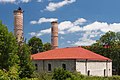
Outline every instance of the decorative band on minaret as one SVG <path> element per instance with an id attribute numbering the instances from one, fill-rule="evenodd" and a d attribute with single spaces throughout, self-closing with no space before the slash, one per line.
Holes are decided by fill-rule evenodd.
<path id="1" fill-rule="evenodd" d="M 16 10 L 14 10 L 14 33 L 18 42 L 18 43 L 22 43 L 24 39 L 23 38 L 23 12 L 24 12 L 20 7 Z"/>
<path id="2" fill-rule="evenodd" d="M 52 49 L 57 49 L 58 47 L 58 22 L 56 21 L 52 21 L 54 22 L 51 22 L 52 27 L 51 28 L 51 39 Z"/>

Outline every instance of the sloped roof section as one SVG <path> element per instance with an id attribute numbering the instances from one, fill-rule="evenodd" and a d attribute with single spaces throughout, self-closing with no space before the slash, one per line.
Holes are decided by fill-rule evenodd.
<path id="1" fill-rule="evenodd" d="M 73 47 L 69 48 L 62 48 L 51 50 L 48 51 L 35 54 L 34 54 L 31 56 L 33 60 L 56 60 L 67 59 L 71 59 L 86 60 L 91 60 L 106 61 L 112 61 L 112 60 L 106 57 L 100 55 L 93 52 L 80 47 Z"/>

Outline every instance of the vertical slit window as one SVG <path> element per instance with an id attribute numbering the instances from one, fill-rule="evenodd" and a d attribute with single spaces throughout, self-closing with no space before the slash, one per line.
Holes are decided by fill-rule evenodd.
<path id="1" fill-rule="evenodd" d="M 88 76 L 90 76 L 90 70 L 88 70 Z"/>
<path id="2" fill-rule="evenodd" d="M 35 64 L 35 69 L 38 70 L 38 66 L 39 65 Z"/>
<path id="3" fill-rule="evenodd" d="M 66 64 L 62 64 L 62 67 L 65 71 L 66 69 Z"/>
<path id="4" fill-rule="evenodd" d="M 106 69 L 104 69 L 104 76 L 106 76 Z"/>
<path id="5" fill-rule="evenodd" d="M 51 71 L 51 64 L 48 64 L 48 71 Z"/>

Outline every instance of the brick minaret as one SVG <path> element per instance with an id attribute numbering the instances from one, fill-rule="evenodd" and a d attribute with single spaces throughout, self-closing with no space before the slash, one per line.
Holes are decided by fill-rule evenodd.
<path id="1" fill-rule="evenodd" d="M 16 10 L 14 10 L 14 33 L 18 42 L 21 43 L 23 42 L 23 12 L 24 12 L 20 7 Z"/>
<path id="2" fill-rule="evenodd" d="M 51 22 L 52 27 L 51 30 L 51 39 L 52 49 L 57 49 L 58 47 L 58 22 L 56 21 L 52 21 L 54 22 Z"/>

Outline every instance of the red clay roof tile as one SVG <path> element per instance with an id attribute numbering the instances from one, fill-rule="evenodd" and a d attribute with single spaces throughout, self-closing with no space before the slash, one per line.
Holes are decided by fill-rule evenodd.
<path id="1" fill-rule="evenodd" d="M 107 61 L 112 61 L 112 60 L 106 57 L 100 55 L 93 52 L 80 47 L 72 47 L 70 48 L 61 48 L 48 51 L 35 54 L 34 54 L 31 56 L 33 60 L 52 60 L 67 59 L 76 59 L 87 60 L 85 59 L 90 60 L 94 60 L 105 61 L 109 60 Z"/>

